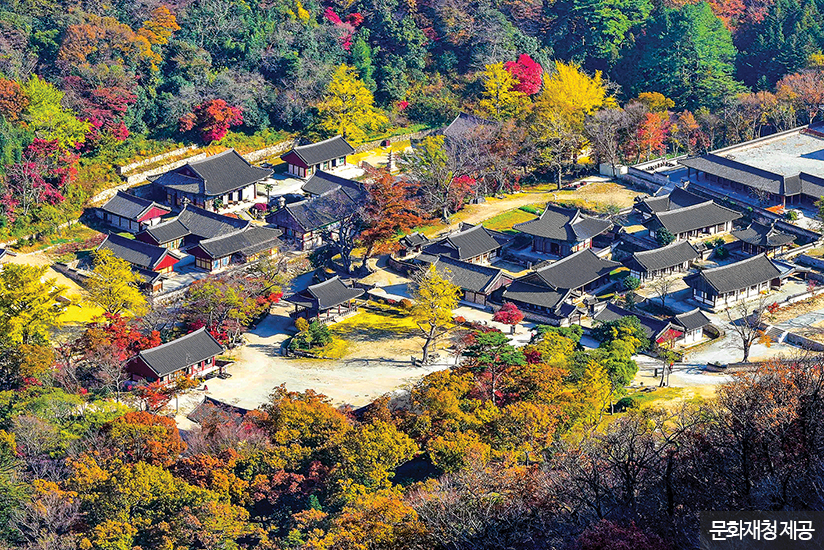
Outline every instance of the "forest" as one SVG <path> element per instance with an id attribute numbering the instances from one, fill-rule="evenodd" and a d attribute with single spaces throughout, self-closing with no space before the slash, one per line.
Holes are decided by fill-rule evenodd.
<path id="1" fill-rule="evenodd" d="M 3 191 L 0 201 L 0 232 L 11 236 L 49 230 L 77 216 L 91 195 L 118 182 L 114 166 L 186 143 L 209 143 L 250 149 L 253 144 L 270 144 L 290 134 L 312 139 L 342 133 L 355 144 L 406 128 L 438 128 L 463 111 L 506 122 L 496 140 L 498 158 L 515 158 L 501 170 L 509 180 L 480 191 L 500 192 L 531 180 L 583 167 L 576 153 L 590 143 L 600 161 L 637 160 L 666 153 L 697 152 L 814 121 L 824 100 L 823 32 L 818 0 L 726 0 L 714 2 L 581 0 L 476 2 L 350 1 L 325 4 L 295 0 L 157 0 L 121 1 L 6 0 L 0 7 L 0 140 Z"/>

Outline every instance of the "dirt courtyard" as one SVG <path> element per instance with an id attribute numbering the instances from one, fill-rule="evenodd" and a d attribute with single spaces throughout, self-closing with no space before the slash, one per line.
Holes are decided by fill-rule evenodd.
<path id="1" fill-rule="evenodd" d="M 235 364 L 228 368 L 233 377 L 225 380 L 217 378 L 206 381 L 208 396 L 246 408 L 256 408 L 267 400 L 274 387 L 285 383 L 288 390 L 301 391 L 312 389 L 330 397 L 334 405 L 362 406 L 387 393 L 402 389 L 429 373 L 447 368 L 452 360 L 441 350 L 442 361 L 424 367 L 411 365 L 410 355 L 420 355 L 420 339 L 411 335 L 411 325 L 405 328 L 406 320 L 389 314 L 379 326 L 377 313 L 363 310 L 355 316 L 331 326 L 334 335 L 345 337 L 349 344 L 344 357 L 340 359 L 323 360 L 288 358 L 281 355 L 281 344 L 294 332 L 292 320 L 288 315 L 289 308 L 281 306 L 245 336 L 248 344 L 235 351 Z"/>

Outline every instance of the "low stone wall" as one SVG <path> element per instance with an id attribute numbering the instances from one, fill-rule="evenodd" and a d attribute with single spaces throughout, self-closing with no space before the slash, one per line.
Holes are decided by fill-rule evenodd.
<path id="1" fill-rule="evenodd" d="M 824 259 L 809 256 L 805 254 L 802 254 L 795 259 L 798 264 L 819 269 L 824 269 Z"/>
<path id="2" fill-rule="evenodd" d="M 282 154 L 293 148 L 297 143 L 297 139 L 288 139 L 266 148 L 265 148 L 249 152 L 241 156 L 251 163 L 259 161 L 263 159 Z"/>
<path id="3" fill-rule="evenodd" d="M 789 332 L 786 336 L 784 341 L 806 350 L 815 351 L 824 351 L 824 344 L 810 339 L 795 333 Z"/>
<path id="4" fill-rule="evenodd" d="M 130 175 L 125 177 L 126 187 L 130 186 L 148 179 L 148 177 L 161 174 L 184 165 L 189 162 L 205 159 L 209 156 L 207 153 L 200 153 L 195 155 L 194 155 L 138 173 Z"/>

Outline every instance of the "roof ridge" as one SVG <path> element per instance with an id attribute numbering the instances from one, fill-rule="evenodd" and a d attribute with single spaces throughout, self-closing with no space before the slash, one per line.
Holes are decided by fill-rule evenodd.
<path id="1" fill-rule="evenodd" d="M 715 204 L 711 198 L 706 201 L 687 206 L 682 207 L 661 212 L 654 213 L 657 215 L 667 215 L 675 213 L 680 213 L 686 210 L 696 209 L 696 208 L 705 206 L 709 204 Z M 720 205 L 716 205 L 719 206 L 724 207 Z"/>
<path id="2" fill-rule="evenodd" d="M 713 272 L 734 266 L 736 266 L 754 261 L 755 260 L 762 257 L 771 263 L 773 262 L 766 256 L 766 253 L 761 253 L 742 260 L 721 266 L 716 267 L 703 270 L 699 273 L 706 273 Z"/>
<path id="3" fill-rule="evenodd" d="M 330 142 L 339 138 L 343 139 L 343 136 L 340 134 L 335 135 L 335 136 L 319 141 L 307 144 L 293 147 L 293 151 L 301 148 L 305 148 L 313 146 Z"/>
<path id="4" fill-rule="evenodd" d="M 186 339 L 202 332 L 206 332 L 206 327 L 202 327 L 198 329 L 173 340 L 148 349 L 142 350 L 137 355 L 141 355 L 147 352 L 155 351 L 156 350 L 167 347 L 170 345 Z"/>

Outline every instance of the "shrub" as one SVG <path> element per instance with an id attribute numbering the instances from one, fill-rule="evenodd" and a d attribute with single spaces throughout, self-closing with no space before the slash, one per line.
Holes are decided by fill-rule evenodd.
<path id="1" fill-rule="evenodd" d="M 543 211 L 541 209 L 535 206 L 531 205 L 526 205 L 519 207 L 519 209 L 525 212 L 536 215 L 540 215 Z"/>
<path id="2" fill-rule="evenodd" d="M 411 300 L 407 298 L 405 298 L 401 300 L 399 304 L 402 309 L 407 310 L 411 310 L 413 305 Z"/>
<path id="3" fill-rule="evenodd" d="M 457 316 L 453 318 L 453 321 L 457 324 L 464 324 L 466 323 L 466 319 L 462 316 Z"/>
<path id="4" fill-rule="evenodd" d="M 637 290 L 640 286 L 641 282 L 637 277 L 631 276 L 627 276 L 623 281 L 623 287 L 628 290 L 632 291 Z"/>
<path id="5" fill-rule="evenodd" d="M 328 328 L 325 324 L 318 321 L 313 321 L 308 328 L 308 333 L 311 339 L 311 347 L 322 347 L 330 343 L 332 339 Z"/>
<path id="6" fill-rule="evenodd" d="M 717 258 L 722 260 L 727 258 L 729 256 L 729 252 L 727 248 L 723 246 L 718 246 L 715 250 L 715 254 Z"/>
<path id="7" fill-rule="evenodd" d="M 671 232 L 665 228 L 661 228 L 655 232 L 655 239 L 659 246 L 665 246 L 671 243 L 675 240 L 675 236 Z"/>
<path id="8" fill-rule="evenodd" d="M 300 317 L 300 318 L 296 319 L 295 324 L 296 329 L 301 333 L 303 333 L 307 331 L 309 327 L 309 325 L 308 321 L 304 318 Z"/>
<path id="9" fill-rule="evenodd" d="M 796 221 L 799 219 L 799 215 L 797 211 L 793 210 L 788 210 L 785 214 L 784 216 L 786 220 L 791 221 Z"/>

